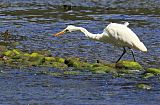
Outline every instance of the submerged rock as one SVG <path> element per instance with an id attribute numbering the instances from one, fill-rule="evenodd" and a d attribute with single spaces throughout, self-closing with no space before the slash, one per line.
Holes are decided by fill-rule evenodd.
<path id="1" fill-rule="evenodd" d="M 23 52 L 18 49 L 7 50 L 7 49 L 3 51 L 2 52 L 3 56 L 4 56 L 8 59 L 0 59 L 1 63 L 2 64 L 9 65 L 7 66 L 19 67 L 24 68 L 22 67 L 38 66 L 53 67 L 62 70 L 69 68 L 73 68 L 73 70 L 86 70 L 95 73 L 102 73 L 100 74 L 108 73 L 123 74 L 123 75 L 132 73 L 131 70 L 132 69 L 137 70 L 141 70 L 142 68 L 142 67 L 139 63 L 131 61 L 121 61 L 116 64 L 110 64 L 105 62 L 101 62 L 92 64 L 87 62 L 82 61 L 78 58 L 73 57 L 69 58 L 65 58 L 55 57 L 51 56 L 48 51 L 43 52 L 43 54 L 37 52 L 29 53 Z M 153 72 L 157 71 L 159 74 L 160 72 L 154 69 L 149 69 L 148 72 L 154 74 Z M 148 77 L 147 75 L 146 78 Z M 67 72 L 66 73 L 67 75 Z M 71 73 L 72 75 L 72 72 Z"/>
<path id="2" fill-rule="evenodd" d="M 151 77 L 156 76 L 152 73 L 145 73 L 143 77 L 143 78 L 147 79 Z"/>
<path id="3" fill-rule="evenodd" d="M 157 75 L 159 75 L 160 73 L 160 69 L 154 68 L 149 68 L 145 71 L 148 73 L 151 73 Z"/>
<path id="4" fill-rule="evenodd" d="M 76 75 L 81 74 L 79 72 L 75 71 L 67 71 L 63 72 L 63 74 L 68 75 Z"/>
<path id="5" fill-rule="evenodd" d="M 140 89 L 144 89 L 148 90 L 152 88 L 149 84 L 140 83 L 135 86 Z"/>

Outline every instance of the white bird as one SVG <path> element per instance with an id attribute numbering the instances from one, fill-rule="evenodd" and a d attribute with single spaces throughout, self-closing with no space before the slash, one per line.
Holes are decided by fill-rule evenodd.
<path id="1" fill-rule="evenodd" d="M 127 26 L 130 24 L 127 22 L 123 23 L 125 24 L 111 23 L 104 29 L 103 33 L 99 34 L 93 34 L 87 31 L 86 29 L 82 27 L 78 27 L 71 25 L 67 26 L 67 28 L 66 28 L 60 32 L 59 32 L 55 34 L 54 35 L 54 36 L 58 36 L 65 33 L 75 31 L 80 31 L 87 37 L 93 40 L 94 40 L 106 43 L 112 44 L 119 47 L 123 47 L 123 49 L 124 49 L 122 54 L 118 60 L 117 59 L 116 64 L 122 57 L 126 52 L 126 49 L 124 48 L 129 47 L 127 48 L 131 49 L 131 50 L 134 61 L 136 61 L 134 55 L 133 51 L 132 50 L 133 49 L 139 50 L 143 52 L 147 52 L 147 48 L 145 46 L 139 39 L 135 33 L 129 28 Z"/>

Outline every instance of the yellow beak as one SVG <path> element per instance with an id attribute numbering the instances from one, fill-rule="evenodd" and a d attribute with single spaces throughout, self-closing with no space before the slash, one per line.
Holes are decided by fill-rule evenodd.
<path id="1" fill-rule="evenodd" d="M 53 35 L 54 36 L 59 36 L 65 33 L 64 29 L 63 31 L 61 31 Z"/>

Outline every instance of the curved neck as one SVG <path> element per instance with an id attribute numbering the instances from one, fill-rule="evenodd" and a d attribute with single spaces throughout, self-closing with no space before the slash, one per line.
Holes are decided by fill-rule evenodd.
<path id="1" fill-rule="evenodd" d="M 79 30 L 84 33 L 86 37 L 88 37 L 92 39 L 96 39 L 95 40 L 100 38 L 101 36 L 102 38 L 102 34 L 93 34 L 86 30 L 85 28 L 81 27 L 77 27 L 78 29 Z"/>

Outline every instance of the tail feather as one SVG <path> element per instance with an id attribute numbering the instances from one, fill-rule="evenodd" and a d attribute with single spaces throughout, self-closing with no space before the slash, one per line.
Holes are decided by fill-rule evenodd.
<path id="1" fill-rule="evenodd" d="M 136 46 L 134 43 L 134 47 L 139 50 L 143 52 L 147 52 L 147 48 L 145 46 L 142 42 L 141 42 L 137 44 L 136 42 Z"/>

